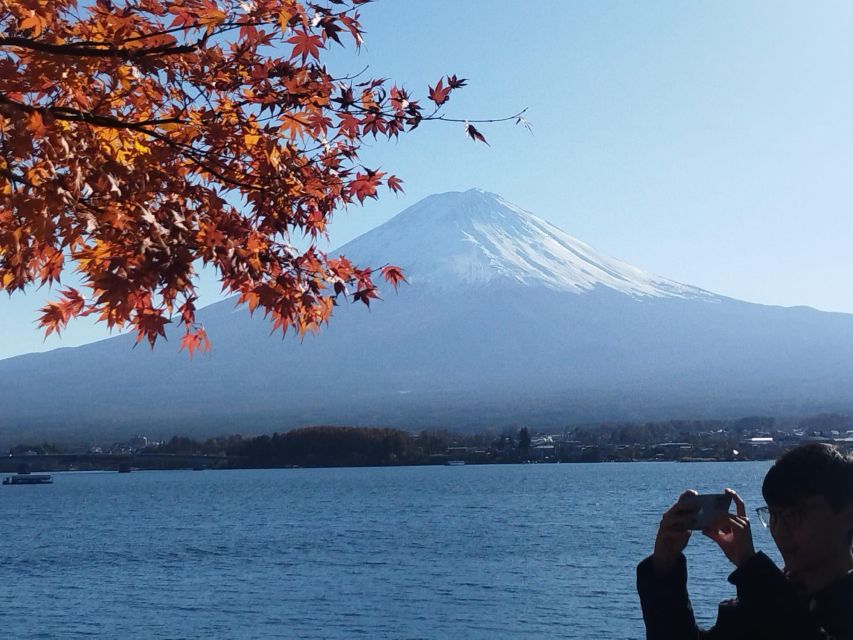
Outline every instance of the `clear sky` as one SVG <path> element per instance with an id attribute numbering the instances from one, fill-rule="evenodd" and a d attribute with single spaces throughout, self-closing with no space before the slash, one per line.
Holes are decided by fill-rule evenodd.
<path id="1" fill-rule="evenodd" d="M 362 9 L 367 45 L 359 56 L 335 54 L 330 63 L 335 72 L 352 72 L 369 63 L 369 75 L 395 78 L 417 93 L 448 72 L 469 78 L 469 86 L 454 94 L 445 113 L 452 117 L 493 118 L 527 107 L 535 135 L 509 124 L 483 126 L 491 147 L 465 140 L 461 124 L 431 123 L 393 144 L 378 143 L 363 154 L 364 161 L 404 178 L 406 195 L 384 194 L 379 201 L 338 213 L 331 227 L 331 246 L 347 242 L 431 193 L 480 187 L 498 193 L 606 253 L 669 278 L 747 301 L 853 313 L 853 2 L 601 2 L 478 0 L 380 0 Z M 50 292 L 41 291 L 0 301 L 0 358 L 31 351 L 78 344 L 107 336 L 105 329 L 81 320 L 60 339 L 43 339 L 33 320 Z M 206 301 L 213 301 L 216 288 L 205 282 Z"/>

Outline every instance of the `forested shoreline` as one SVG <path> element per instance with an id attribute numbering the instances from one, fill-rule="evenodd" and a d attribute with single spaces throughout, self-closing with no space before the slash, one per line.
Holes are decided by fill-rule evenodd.
<path id="1" fill-rule="evenodd" d="M 139 435 L 130 442 L 104 447 L 76 447 L 47 443 L 18 445 L 10 449 L 7 466 L 22 462 L 30 467 L 59 470 L 65 468 L 108 468 L 121 458 L 124 464 L 142 468 L 253 468 L 375 466 L 441 464 L 458 460 L 473 464 L 539 462 L 621 462 L 651 460 L 739 460 L 772 459 L 785 449 L 805 440 L 833 441 L 849 449 L 853 441 L 853 418 L 839 414 L 825 414 L 808 418 L 786 420 L 764 417 L 753 417 L 724 421 L 672 421 L 656 423 L 606 423 L 568 427 L 560 431 L 534 432 L 525 427 L 470 433 L 461 433 L 440 429 L 411 432 L 400 429 L 344 426 L 317 426 L 300 428 L 281 433 L 248 436 L 234 435 L 212 437 L 202 441 L 176 435 L 165 441 L 151 442 Z"/>

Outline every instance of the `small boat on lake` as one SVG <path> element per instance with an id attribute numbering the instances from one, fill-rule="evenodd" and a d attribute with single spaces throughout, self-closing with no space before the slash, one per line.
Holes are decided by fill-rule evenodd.
<path id="1" fill-rule="evenodd" d="M 467 463 L 463 460 L 449 460 L 444 464 L 447 466 L 463 466 Z"/>
<path id="2" fill-rule="evenodd" d="M 53 482 L 50 475 L 42 474 L 16 474 L 18 475 L 8 476 L 3 480 L 3 485 L 25 485 L 46 484 L 50 484 Z"/>

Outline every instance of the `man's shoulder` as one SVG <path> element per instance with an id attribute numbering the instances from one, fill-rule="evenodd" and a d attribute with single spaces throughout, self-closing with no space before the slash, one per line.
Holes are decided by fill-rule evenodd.
<path id="1" fill-rule="evenodd" d="M 740 621 L 742 614 L 742 608 L 740 602 L 737 597 L 721 601 L 718 606 L 718 613 L 717 624 L 729 622 Z"/>
<path id="2" fill-rule="evenodd" d="M 767 579 L 769 578 L 776 580 L 783 578 L 782 572 L 773 561 L 767 555 L 759 550 L 750 557 L 731 573 L 728 579 L 734 586 L 747 581 Z"/>
<path id="3" fill-rule="evenodd" d="M 738 598 L 725 599 L 719 603 L 716 622 L 706 638 L 723 638 L 727 640 L 736 640 L 760 638 L 765 637 L 763 630 L 766 622 Z"/>
<path id="4" fill-rule="evenodd" d="M 849 573 L 846 577 L 818 593 L 810 602 L 809 608 L 821 621 L 826 629 L 838 638 L 853 639 L 853 573 Z"/>

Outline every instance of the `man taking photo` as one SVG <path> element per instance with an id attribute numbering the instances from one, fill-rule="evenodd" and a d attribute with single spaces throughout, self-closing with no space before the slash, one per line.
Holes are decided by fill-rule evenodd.
<path id="1" fill-rule="evenodd" d="M 853 640 L 853 457 L 830 445 L 815 443 L 799 446 L 780 457 L 766 474 L 761 491 L 768 505 L 757 510 L 763 524 L 768 527 L 786 565 L 782 572 L 765 554 L 754 550 L 750 522 L 745 505 L 736 493 L 728 488 L 737 512 L 720 514 L 702 533 L 716 542 L 736 568 L 728 579 L 737 588 L 737 599 L 721 602 L 716 623 L 710 630 L 700 630 L 696 625 L 687 591 L 687 570 L 684 552 L 697 516 L 696 491 L 687 491 L 663 514 L 652 555 L 638 565 L 637 581 L 648 640 L 747 640 L 769 638 L 777 640 Z"/>

